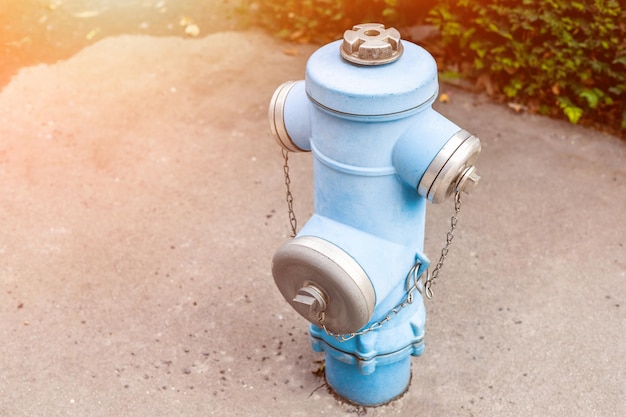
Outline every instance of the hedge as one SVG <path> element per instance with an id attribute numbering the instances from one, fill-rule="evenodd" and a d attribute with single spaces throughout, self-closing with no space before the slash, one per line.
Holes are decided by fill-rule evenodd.
<path id="1" fill-rule="evenodd" d="M 483 75 L 488 76 L 500 94 L 507 99 L 523 104 L 531 111 L 554 115 L 561 113 L 572 123 L 584 122 L 598 126 L 605 125 L 624 135 L 626 128 L 626 13 L 617 0 L 491 0 L 484 6 L 468 0 L 444 0 L 429 12 L 429 21 L 439 27 L 446 66 L 459 69 L 463 75 L 475 79 Z"/>

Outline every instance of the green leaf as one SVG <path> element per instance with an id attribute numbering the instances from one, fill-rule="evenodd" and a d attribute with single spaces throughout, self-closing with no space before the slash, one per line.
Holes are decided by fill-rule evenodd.
<path id="1" fill-rule="evenodd" d="M 456 71 L 446 70 L 448 71 L 442 71 L 439 75 L 439 80 L 444 82 L 457 80 L 462 78 L 462 74 Z"/>
<path id="2" fill-rule="evenodd" d="M 600 90 L 596 89 L 585 89 L 579 93 L 579 97 L 586 99 L 588 104 L 590 108 L 594 109 L 597 108 L 600 99 L 603 94 L 602 94 Z"/>
<path id="3" fill-rule="evenodd" d="M 487 51 L 482 42 L 476 41 L 474 41 L 469 44 L 470 49 L 476 52 L 477 56 L 482 59 L 483 58 L 484 58 L 487 52 Z"/>
<path id="4" fill-rule="evenodd" d="M 510 98 L 514 98 L 517 94 L 518 90 L 516 88 L 507 85 L 507 86 L 504 87 L 503 90 L 506 96 Z"/>
<path id="5" fill-rule="evenodd" d="M 577 124 L 583 114 L 583 109 L 580 108 L 576 106 L 571 106 L 573 107 L 566 107 L 562 110 L 572 124 Z"/>
<path id="6" fill-rule="evenodd" d="M 503 88 L 504 93 L 510 98 L 513 98 L 517 96 L 519 92 L 524 86 L 524 84 L 522 80 L 518 78 L 515 78 L 510 81 L 510 83 Z"/>
<path id="7" fill-rule="evenodd" d="M 557 100 L 559 106 L 567 117 L 570 122 L 574 124 L 578 123 L 578 122 L 583 114 L 583 110 L 572 103 L 570 99 L 564 96 L 560 96 Z"/>

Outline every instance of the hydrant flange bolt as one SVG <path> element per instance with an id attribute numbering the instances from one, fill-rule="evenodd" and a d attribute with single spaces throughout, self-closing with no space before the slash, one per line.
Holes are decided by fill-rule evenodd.
<path id="1" fill-rule="evenodd" d="M 476 170 L 475 166 L 470 166 L 465 170 L 457 184 L 456 189 L 463 192 L 467 194 L 471 193 L 475 188 L 480 180 L 480 176 L 476 174 Z"/>
<path id="2" fill-rule="evenodd" d="M 322 291 L 314 283 L 310 283 L 299 289 L 293 300 L 296 303 L 298 303 L 305 307 L 308 306 L 309 317 L 316 318 L 326 309 L 326 298 Z"/>
<path id="3" fill-rule="evenodd" d="M 380 65 L 390 63 L 400 58 L 403 52 L 400 33 L 394 28 L 385 29 L 384 25 L 375 23 L 365 24 L 355 25 L 352 30 L 345 31 L 342 44 L 340 49 L 342 57 L 348 61 L 354 63 L 361 65 Z"/>

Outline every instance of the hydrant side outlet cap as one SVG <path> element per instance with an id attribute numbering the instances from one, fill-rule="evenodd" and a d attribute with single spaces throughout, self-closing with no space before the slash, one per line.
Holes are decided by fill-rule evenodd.
<path id="1" fill-rule="evenodd" d="M 433 57 L 424 49 L 410 42 L 404 42 L 404 52 L 399 59 L 386 65 L 368 66 L 355 65 L 346 61 L 339 52 L 342 41 L 336 41 L 319 49 L 309 58 L 306 71 L 306 91 L 313 103 L 329 111 L 347 115 L 360 116 L 387 116 L 419 109 L 423 105 L 433 103 L 438 92 L 437 67 Z"/>
<path id="2" fill-rule="evenodd" d="M 348 333 L 356 331 L 365 325 L 373 314 L 376 298 L 374 289 L 366 273 L 356 261 L 342 249 L 326 240 L 312 236 L 301 236 L 287 242 L 276 251 L 272 263 L 272 273 L 277 286 L 283 296 L 299 314 L 315 325 L 321 326 L 321 316 L 329 330 L 338 333 Z"/>
<path id="3" fill-rule="evenodd" d="M 424 174 L 418 186 L 418 193 L 434 203 L 442 202 L 455 193 L 456 188 L 467 193 L 471 191 L 480 178 L 474 172 L 474 165 L 481 150 L 480 140 L 475 136 L 464 130 L 460 130 L 447 142 L 431 163 Z"/>

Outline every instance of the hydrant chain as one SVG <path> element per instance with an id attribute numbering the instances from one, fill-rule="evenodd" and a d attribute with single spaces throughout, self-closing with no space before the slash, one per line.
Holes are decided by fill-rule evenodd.
<path id="1" fill-rule="evenodd" d="M 458 215 L 460 211 L 462 202 L 460 196 L 460 191 L 457 189 L 454 196 L 455 208 L 455 212 L 450 221 L 451 226 L 446 235 L 446 242 L 443 248 L 442 248 L 440 257 L 432 274 L 427 269 L 426 279 L 424 287 L 426 297 L 430 299 L 433 297 L 432 285 L 439 274 L 448 255 L 450 244 L 451 246 L 454 236 L 454 232 L 457 226 L 458 220 Z"/>
<path id="2" fill-rule="evenodd" d="M 286 188 L 286 200 L 288 208 L 288 212 L 289 220 L 291 228 L 291 238 L 295 237 L 297 233 L 297 221 L 293 207 L 293 196 L 290 189 L 290 177 L 288 161 L 288 157 L 289 151 L 283 148 L 282 153 L 284 160 L 284 164 L 283 168 L 284 174 L 284 181 Z"/>
<path id="3" fill-rule="evenodd" d="M 374 323 L 367 328 L 359 331 L 345 334 L 334 333 L 327 328 L 325 324 L 325 314 L 322 312 L 319 316 L 320 326 L 328 335 L 333 337 L 339 341 L 344 342 L 353 339 L 354 337 L 361 336 L 378 329 L 393 318 L 403 309 L 408 305 L 413 304 L 413 294 L 415 290 L 421 292 L 420 287 L 419 289 L 420 278 L 417 274 L 422 263 L 418 261 L 413 266 L 407 275 L 406 282 L 407 292 L 403 301 L 390 310 L 382 320 Z"/>

